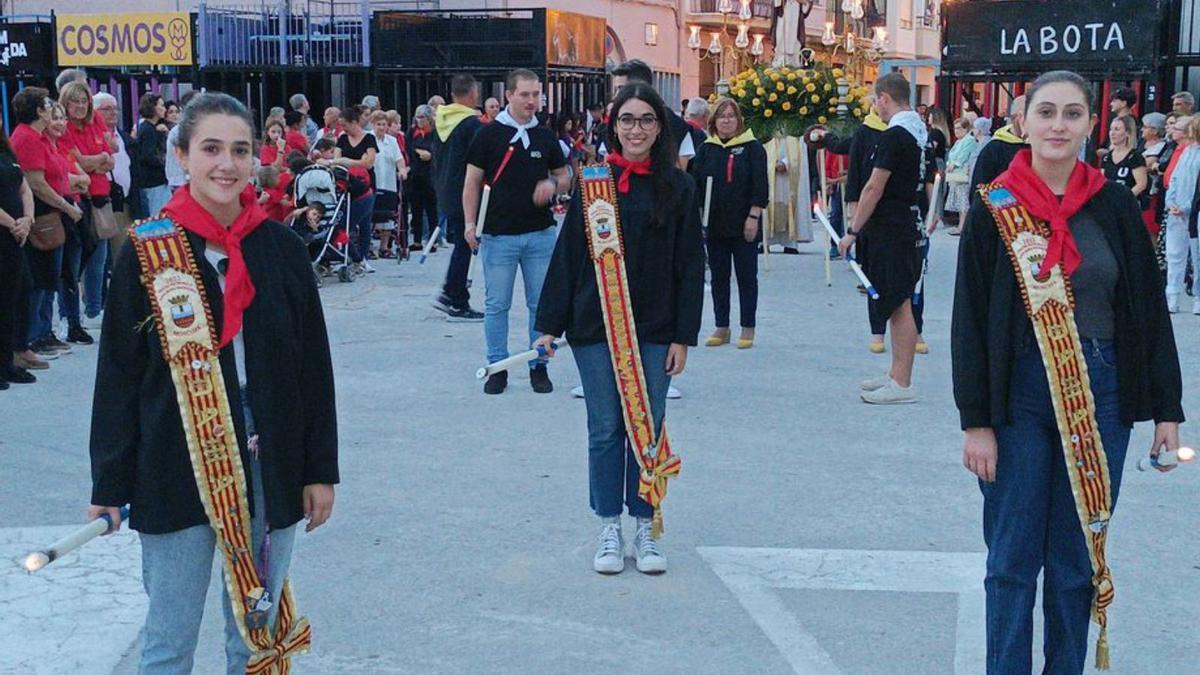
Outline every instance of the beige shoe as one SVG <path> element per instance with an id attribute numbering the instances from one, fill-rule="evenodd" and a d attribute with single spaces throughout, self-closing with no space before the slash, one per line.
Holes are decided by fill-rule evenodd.
<path id="1" fill-rule="evenodd" d="M 916 354 L 929 354 L 929 348 L 926 342 L 922 339 L 916 343 L 915 350 Z"/>
<path id="2" fill-rule="evenodd" d="M 870 352 L 876 354 L 880 354 L 885 353 L 886 349 L 883 340 L 871 340 L 869 343 L 868 348 Z"/>
<path id="3" fill-rule="evenodd" d="M 706 340 L 705 345 L 708 347 L 716 347 L 728 344 L 730 343 L 730 335 L 728 334 L 722 335 L 714 334 Z"/>

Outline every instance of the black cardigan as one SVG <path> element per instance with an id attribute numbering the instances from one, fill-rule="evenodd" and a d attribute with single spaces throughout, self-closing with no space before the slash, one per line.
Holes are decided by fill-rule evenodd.
<path id="1" fill-rule="evenodd" d="M 1019 292 L 1016 277 L 993 217 L 977 195 L 967 216 L 960 245 L 952 324 L 952 365 L 954 394 L 962 428 L 1003 426 L 1009 422 L 1009 392 L 1011 372 L 1021 340 L 1032 335 L 1032 327 Z M 1121 185 L 1109 182 L 1084 208 L 1104 232 L 1118 262 L 1120 274 L 1116 295 L 1116 342 L 1120 411 L 1123 425 L 1145 420 L 1182 422 L 1181 379 L 1174 336 L 1155 256 L 1135 198 Z"/>
<path id="2" fill-rule="evenodd" d="M 994 138 L 979 152 L 971 178 L 972 189 L 980 185 L 992 182 L 1002 173 L 1006 171 L 1013 159 L 1020 150 L 1029 147 L 1026 143 L 1012 143 Z"/>
<path id="3" fill-rule="evenodd" d="M 680 197 L 672 219 L 662 225 L 653 223 L 655 205 L 653 176 L 631 176 L 629 193 L 617 196 L 629 289 L 639 342 L 643 343 L 696 345 L 701 322 L 705 262 L 699 214 L 692 179 L 676 168 L 671 178 L 673 189 Z M 576 190 L 560 233 L 539 300 L 535 330 L 557 336 L 565 332 L 572 345 L 584 345 L 605 342 L 601 305 L 593 267 L 589 257 L 583 218 L 580 191 Z M 620 176 L 621 168 L 613 167 L 615 176 Z"/>
<path id="4" fill-rule="evenodd" d="M 753 206 L 765 209 L 769 198 L 766 151 L 758 140 L 753 140 L 735 146 L 725 147 L 705 141 L 697 147 L 697 152 L 690 166 L 690 171 L 695 178 L 696 185 L 697 207 L 703 209 L 707 177 L 713 177 L 713 186 L 707 234 L 709 238 L 739 238 L 743 236 L 744 225 Z M 732 180 L 727 181 L 728 160 L 732 155 L 733 161 Z"/>
<path id="5" fill-rule="evenodd" d="M 273 529 L 288 527 L 303 518 L 302 490 L 305 485 L 338 483 L 336 415 L 332 367 L 321 303 L 303 242 L 283 225 L 268 221 L 243 240 L 243 253 L 257 293 L 244 314 L 245 371 L 260 444 L 268 522 Z M 92 503 L 111 507 L 131 503 L 131 527 L 144 533 L 161 534 L 207 523 L 190 463 L 175 388 L 152 323 L 147 293 L 139 280 L 140 268 L 131 242 L 126 242 L 115 259 L 99 350 L 90 442 L 93 483 Z M 220 360 L 249 489 L 249 456 L 232 343 L 220 351 Z M 223 313 L 223 297 L 216 273 L 206 261 L 201 263 L 202 279 L 214 316 L 214 329 L 219 335 Z M 204 261 L 204 240 L 189 233 L 188 238 L 197 260 Z"/>
<path id="6" fill-rule="evenodd" d="M 861 124 L 849 138 L 842 138 L 827 133 L 826 146 L 831 153 L 849 156 L 847 174 L 844 190 L 844 198 L 847 203 L 857 202 L 873 170 L 874 151 L 884 131 L 872 128 L 866 124 Z"/>
<path id="7" fill-rule="evenodd" d="M 451 132 L 448 138 L 443 142 L 436 130 L 431 132 L 433 155 L 432 176 L 439 210 L 444 213 L 449 221 L 461 223 L 465 218 L 463 209 L 462 196 L 467 164 L 467 153 L 470 145 L 476 134 L 483 126 L 478 117 L 470 116 L 463 119 Z"/>

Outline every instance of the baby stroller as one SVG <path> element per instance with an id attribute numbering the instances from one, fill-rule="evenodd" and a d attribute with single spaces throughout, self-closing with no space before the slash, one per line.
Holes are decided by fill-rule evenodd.
<path id="1" fill-rule="evenodd" d="M 293 229 L 301 236 L 308 248 L 318 286 L 322 286 L 325 277 L 336 275 L 340 282 L 354 282 L 355 275 L 350 265 L 349 249 L 350 235 L 350 219 L 349 172 L 343 167 L 328 167 L 315 164 L 304 169 L 293 181 L 293 196 L 297 207 L 311 207 L 316 203 L 320 205 L 314 209 L 320 213 L 315 223 L 310 223 L 308 211 L 300 216 L 293 224 Z M 305 195 L 300 193 L 299 186 L 314 182 L 302 179 L 312 172 L 323 172 L 329 175 L 330 180 L 317 180 L 318 187 L 307 186 Z"/>

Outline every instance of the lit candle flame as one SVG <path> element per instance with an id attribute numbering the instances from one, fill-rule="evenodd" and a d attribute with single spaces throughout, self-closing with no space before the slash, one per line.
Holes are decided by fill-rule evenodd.
<path id="1" fill-rule="evenodd" d="M 1195 460 L 1196 456 L 1196 452 L 1193 448 L 1187 447 L 1181 447 L 1177 452 L 1177 458 L 1180 463 L 1187 463 Z"/>
<path id="2" fill-rule="evenodd" d="M 36 572 L 45 567 L 49 562 L 49 556 L 42 552 L 32 552 L 25 558 L 24 565 L 25 569 L 30 573 Z"/>

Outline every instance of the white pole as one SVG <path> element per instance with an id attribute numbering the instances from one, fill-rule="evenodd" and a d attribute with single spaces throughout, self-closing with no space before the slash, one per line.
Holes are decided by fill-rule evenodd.
<path id="1" fill-rule="evenodd" d="M 25 557 L 24 564 L 25 569 L 31 573 L 36 572 L 52 562 L 80 547 L 95 538 L 108 532 L 112 526 L 111 520 L 106 513 L 72 533 L 53 543 L 46 549 L 32 552 Z M 121 507 L 120 516 L 123 521 L 128 518 L 129 511 L 128 507 Z"/>
<path id="2" fill-rule="evenodd" d="M 468 276 L 468 287 L 472 286 L 477 263 L 480 256 L 480 248 L 482 244 L 482 238 L 489 201 L 491 189 L 489 185 L 483 185 L 482 196 L 479 211 L 477 216 L 476 233 L 478 244 L 477 248 L 473 251 Z"/>
<path id="3" fill-rule="evenodd" d="M 873 299 L 878 300 L 880 296 L 863 271 L 851 252 L 847 250 L 846 258 L 850 267 L 855 274 L 866 289 L 869 296 Z M 822 210 L 819 204 L 815 204 L 814 209 L 816 217 L 826 230 L 831 240 L 835 242 L 840 240 L 832 226 Z"/>
<path id="4" fill-rule="evenodd" d="M 706 184 L 702 215 L 702 225 L 706 233 L 708 228 L 710 212 L 712 188 L 713 186 L 713 176 L 706 177 Z"/>
<path id="5" fill-rule="evenodd" d="M 939 197 L 943 179 L 942 174 L 937 172 L 933 186 L 932 197 L 930 201 L 926 216 L 925 225 L 925 231 L 928 233 L 936 219 L 939 211 Z"/>
<path id="6" fill-rule="evenodd" d="M 547 350 L 539 345 L 536 349 L 531 349 L 479 368 L 476 372 L 476 379 L 483 379 L 493 374 L 504 371 L 528 362 L 536 358 L 548 356 Z M 553 347 L 550 353 L 556 351 L 567 342 L 562 339 L 554 340 Z"/>
<path id="7" fill-rule="evenodd" d="M 428 240 L 424 245 L 419 263 L 422 265 L 425 263 L 431 248 L 438 239 L 438 237 L 441 231 L 440 225 L 435 227 Z"/>

